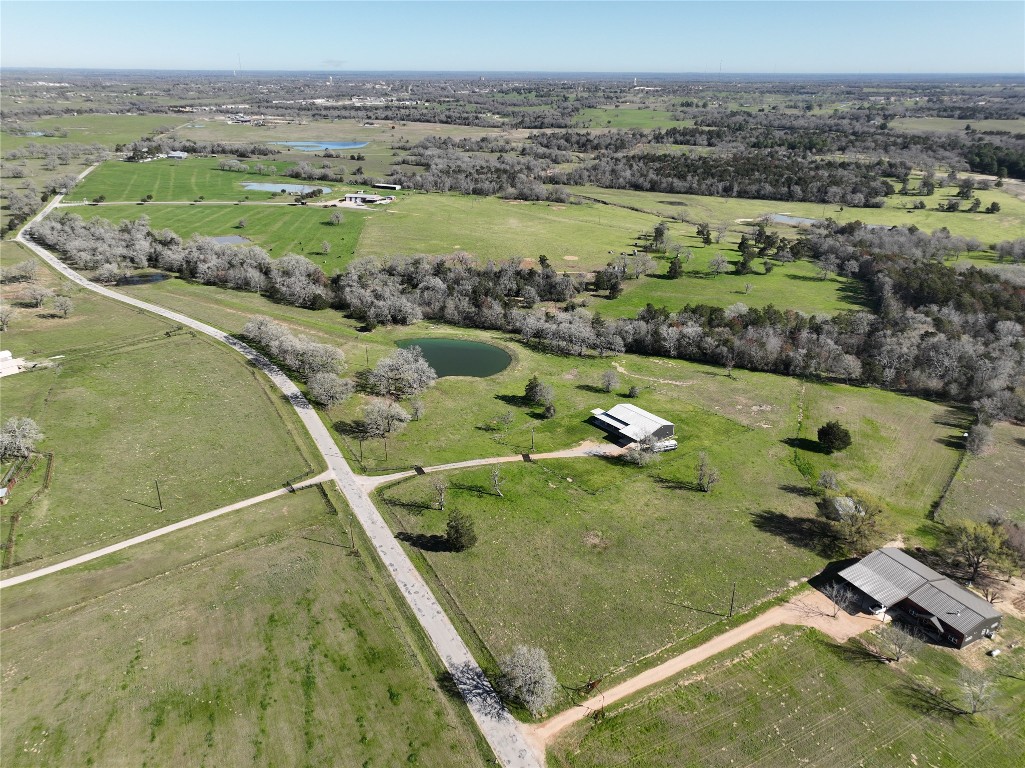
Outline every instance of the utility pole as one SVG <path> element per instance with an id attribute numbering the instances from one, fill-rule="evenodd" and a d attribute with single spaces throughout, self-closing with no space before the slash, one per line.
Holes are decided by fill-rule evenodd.
<path id="1" fill-rule="evenodd" d="M 158 501 L 158 508 L 161 512 L 164 510 L 161 496 L 159 486 L 159 482 L 155 479 L 155 484 Z"/>
<path id="2" fill-rule="evenodd" d="M 736 582 L 734 582 L 733 585 L 729 613 L 728 618 L 732 618 L 734 611 L 735 602 L 736 586 Z"/>

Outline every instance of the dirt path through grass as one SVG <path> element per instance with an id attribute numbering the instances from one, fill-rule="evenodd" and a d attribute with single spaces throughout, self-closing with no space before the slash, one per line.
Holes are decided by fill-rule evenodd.
<path id="1" fill-rule="evenodd" d="M 738 644 L 767 629 L 783 624 L 790 624 L 814 627 L 841 643 L 879 624 L 877 619 L 859 615 L 849 615 L 842 611 L 834 618 L 831 602 L 818 591 L 813 590 L 773 608 L 745 623 L 628 680 L 582 702 L 575 707 L 530 728 L 527 735 L 539 753 L 543 753 L 547 745 L 562 731 L 571 725 L 595 714 L 611 704 L 667 679 L 690 667 Z"/>

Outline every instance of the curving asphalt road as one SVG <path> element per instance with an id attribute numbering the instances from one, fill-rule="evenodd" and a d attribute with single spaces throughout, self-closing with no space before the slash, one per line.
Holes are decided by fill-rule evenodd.
<path id="1" fill-rule="evenodd" d="M 66 265 L 41 246 L 26 237 L 24 231 L 60 204 L 62 196 L 55 196 L 15 238 L 67 278 L 87 289 L 109 298 L 161 316 L 200 332 L 230 346 L 263 371 L 290 402 L 322 455 L 339 489 L 344 496 L 462 694 L 478 726 L 500 763 L 508 768 L 541 768 L 544 759 L 535 755 L 520 724 L 511 716 L 427 585 L 394 537 L 384 520 L 344 459 L 333 438 L 303 394 L 285 374 L 256 350 L 218 329 L 179 313 L 124 295 L 91 282 Z"/>

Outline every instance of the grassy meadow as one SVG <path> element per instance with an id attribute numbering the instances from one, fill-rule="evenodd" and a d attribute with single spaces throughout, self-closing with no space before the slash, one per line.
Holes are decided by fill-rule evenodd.
<path id="1" fill-rule="evenodd" d="M 955 716 L 945 713 L 911 684 L 916 680 L 954 701 L 958 696 L 956 680 L 961 665 L 952 652 L 930 648 L 893 666 L 866 660 L 857 640 L 840 646 L 814 630 L 789 627 L 767 631 L 744 644 L 679 676 L 675 682 L 611 708 L 601 722 L 583 721 L 564 733 L 548 750 L 548 764 L 554 768 L 655 767 L 670 765 L 772 767 L 782 765 L 871 766 L 901 768 L 911 765 L 953 767 L 979 762 L 994 766 L 1014 766 L 1025 749 L 1025 684 L 1019 679 L 997 675 L 994 710 L 974 716 Z M 991 663 L 972 654 L 971 666 L 985 666 Z"/>
<path id="2" fill-rule="evenodd" d="M 1025 464 L 1025 427 L 1008 423 L 996 423 L 992 428 L 994 444 L 991 450 L 979 456 L 966 454 L 957 476 L 944 500 L 940 517 L 945 521 L 968 517 L 986 520 L 995 515 L 1007 516 L 1025 525 L 1025 482 L 1022 477 L 1022 468 Z"/>
<path id="3" fill-rule="evenodd" d="M 338 499 L 309 490 L 236 512 L 68 572 L 4 590 L 3 670 L 4 736 L 0 754 L 4 766 L 149 764 L 343 766 L 483 766 L 486 761 L 466 709 L 442 692 L 436 679 L 441 667 L 397 601 L 389 577 L 357 530 L 356 545 L 369 554 L 351 558 L 344 511 Z"/>
<path id="4" fill-rule="evenodd" d="M 243 206 L 208 204 L 191 205 L 115 205 L 85 206 L 62 209 L 88 219 L 99 217 L 114 222 L 148 217 L 152 229 L 170 229 L 186 239 L 195 234 L 206 236 L 234 235 L 244 237 L 265 250 L 273 258 L 292 253 L 300 254 L 321 266 L 328 275 L 352 261 L 366 225 L 376 217 L 386 215 L 386 211 L 379 209 L 366 211 L 346 208 L 328 209 L 310 206 L 249 205 Z M 339 225 L 330 224 L 330 216 L 336 212 L 342 214 L 343 220 Z M 329 252 L 322 251 L 322 242 L 329 242 Z M 245 219 L 245 228 L 238 227 L 241 219 Z"/>
<path id="5" fill-rule="evenodd" d="M 23 512 L 16 529 L 14 562 L 27 569 L 281 487 L 287 480 L 313 472 L 321 464 L 287 404 L 241 358 L 211 341 L 177 330 L 175 325 L 77 289 L 68 289 L 76 309 L 65 319 L 45 307 L 41 311 L 19 306 L 19 284 L 4 287 L 4 296 L 18 308 L 3 344 L 17 356 L 42 363 L 40 368 L 3 379 L 3 416 L 31 416 L 46 436 L 37 449 L 55 454 L 51 487 Z M 25 251 L 4 245 L 3 265 L 24 259 Z M 56 275 L 41 267 L 37 281 L 61 291 Z M 25 497 L 16 490 L 14 502 L 4 512 L 12 512 Z M 239 453 L 238 445 L 260 446 L 258 450 Z M 164 510 L 157 501 L 155 482 L 159 483 Z"/>
<path id="6" fill-rule="evenodd" d="M 674 119 L 672 113 L 664 110 L 638 106 L 631 107 L 601 107 L 584 109 L 574 116 L 574 127 L 596 129 L 632 129 L 651 130 L 691 124 L 692 121 L 682 121 Z"/>
<path id="7" fill-rule="evenodd" d="M 57 145 L 66 143 L 99 144 L 111 150 L 118 144 L 126 144 L 140 139 L 157 130 L 175 128 L 184 122 L 182 115 L 157 114 L 153 115 L 88 114 L 44 118 L 20 124 L 29 131 L 44 131 L 62 128 L 68 131 L 67 137 L 18 136 L 2 133 L 3 151 L 11 151 L 33 142 L 40 145 Z"/>
<path id="8" fill-rule="evenodd" d="M 896 118 L 889 121 L 890 129 L 912 133 L 956 133 L 963 134 L 966 125 L 970 125 L 976 131 L 1008 131 L 1014 133 L 1025 133 L 1025 119 L 1000 119 L 962 120 L 954 118 L 924 117 L 914 118 Z"/>

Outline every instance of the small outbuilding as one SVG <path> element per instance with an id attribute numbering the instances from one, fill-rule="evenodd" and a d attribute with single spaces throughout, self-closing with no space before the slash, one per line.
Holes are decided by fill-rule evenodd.
<path id="1" fill-rule="evenodd" d="M 183 160 L 188 158 L 188 153 L 181 151 L 172 151 L 167 153 L 167 159 Z"/>
<path id="2" fill-rule="evenodd" d="M 596 409 L 592 410 L 593 421 L 599 427 L 615 437 L 625 438 L 633 443 L 650 437 L 660 441 L 674 437 L 674 427 L 673 423 L 631 404 L 618 404 L 608 410 Z"/>
<path id="3" fill-rule="evenodd" d="M 886 610 L 893 608 L 902 613 L 910 623 L 920 628 L 936 640 L 960 648 L 986 636 L 990 636 L 1000 627 L 1001 615 L 990 603 L 896 548 L 882 548 L 873 552 L 857 563 L 840 571 L 839 576 L 853 586 L 869 600 L 880 605 Z"/>
<path id="4" fill-rule="evenodd" d="M 367 205 L 386 203 L 393 202 L 394 196 L 383 196 L 371 193 L 367 193 L 361 190 L 354 193 L 348 193 L 344 195 L 344 202 L 352 204 Z"/>

